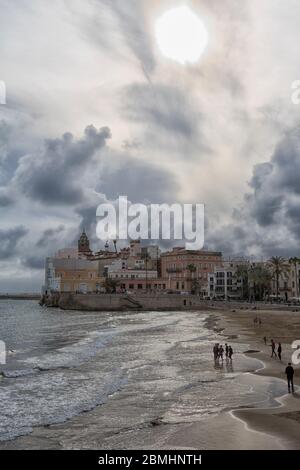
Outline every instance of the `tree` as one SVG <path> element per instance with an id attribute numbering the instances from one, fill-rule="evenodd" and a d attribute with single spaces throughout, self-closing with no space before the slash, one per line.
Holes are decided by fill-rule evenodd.
<path id="1" fill-rule="evenodd" d="M 252 294 L 255 300 L 262 301 L 265 297 L 266 292 L 268 292 L 271 280 L 272 280 L 272 273 L 269 268 L 263 265 L 259 264 L 251 267 L 249 271 L 249 283 L 251 287 Z"/>
<path id="2" fill-rule="evenodd" d="M 196 266 L 192 264 L 189 264 L 187 267 L 187 269 L 190 273 L 192 278 L 194 277 L 193 275 L 197 270 Z"/>
<path id="3" fill-rule="evenodd" d="M 192 294 L 195 290 L 194 279 L 194 274 L 197 270 L 196 266 L 192 264 L 190 264 L 187 266 L 187 270 L 188 270 L 190 274 L 190 278 L 188 278 L 192 281 L 191 284 L 191 292 Z"/>
<path id="4" fill-rule="evenodd" d="M 269 261 L 270 267 L 271 265 L 272 274 L 273 274 L 272 278 L 275 279 L 276 285 L 276 296 L 278 300 L 279 294 L 279 279 L 282 274 L 286 274 L 289 268 L 287 267 L 286 262 L 284 258 L 280 256 L 273 256 Z"/>
<path id="5" fill-rule="evenodd" d="M 104 287 L 106 291 L 106 293 L 112 294 L 116 293 L 117 288 L 119 285 L 119 281 L 115 279 L 107 278 L 106 278 L 103 284 Z"/>
<path id="6" fill-rule="evenodd" d="M 199 279 L 194 279 L 192 280 L 191 289 L 191 294 L 196 295 L 201 294 L 201 290 L 203 286 L 203 282 Z"/>
<path id="7" fill-rule="evenodd" d="M 293 265 L 295 272 L 295 276 L 296 294 L 297 299 L 299 296 L 299 285 L 298 274 L 297 265 L 300 264 L 300 258 L 296 257 L 293 257 L 289 259 L 290 266 L 291 265 Z"/>
<path id="8" fill-rule="evenodd" d="M 236 270 L 235 277 L 237 280 L 241 280 L 241 295 L 242 299 L 248 298 L 249 282 L 249 265 L 245 263 L 245 264 L 238 265 Z"/>

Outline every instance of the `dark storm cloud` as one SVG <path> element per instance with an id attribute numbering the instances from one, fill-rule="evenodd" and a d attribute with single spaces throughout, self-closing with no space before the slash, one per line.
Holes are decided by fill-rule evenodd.
<path id="1" fill-rule="evenodd" d="M 176 192 L 178 188 L 175 178 L 170 172 L 159 167 L 153 165 L 144 161 L 139 161 L 132 158 L 126 158 L 120 162 L 118 167 L 113 171 L 106 167 L 103 172 L 102 177 L 102 182 L 99 189 L 103 193 L 110 199 L 114 199 L 120 195 L 126 195 L 130 201 L 139 203 L 148 202 L 153 203 L 176 202 Z"/>
<path id="2" fill-rule="evenodd" d="M 23 266 L 27 268 L 35 270 L 39 270 L 44 269 L 45 263 L 45 258 L 51 255 L 57 251 L 59 247 L 63 246 L 65 237 L 68 235 L 66 229 L 64 225 L 59 225 L 58 227 L 50 228 L 43 231 L 41 235 L 36 244 L 31 243 L 23 257 L 21 258 Z"/>
<path id="3" fill-rule="evenodd" d="M 42 254 L 41 256 L 30 256 L 26 258 L 22 259 L 22 262 L 25 267 L 36 270 L 40 270 L 44 269 L 45 265 L 45 258 Z"/>
<path id="4" fill-rule="evenodd" d="M 234 211 L 233 223 L 212 232 L 210 238 L 214 246 L 218 246 L 228 254 L 250 253 L 259 249 L 260 253 L 266 256 L 277 254 L 288 256 L 299 253 L 300 220 L 300 137 L 297 133 L 286 136 L 276 147 L 270 161 L 254 166 L 252 179 L 249 184 L 253 191 L 245 195 L 243 206 Z"/>
<path id="5" fill-rule="evenodd" d="M 76 207 L 76 213 L 81 217 L 80 226 L 81 231 L 84 228 L 91 233 L 95 233 L 96 215 L 96 210 L 99 204 L 109 202 L 114 204 L 119 195 L 126 196 L 131 203 L 171 203 L 176 202 L 177 198 L 178 185 L 176 179 L 173 174 L 162 168 L 148 162 L 143 159 L 132 158 L 127 152 L 116 152 L 110 151 L 109 156 L 101 169 L 99 177 L 99 181 L 95 188 L 95 193 L 91 201 L 86 201 L 82 204 Z M 139 151 L 142 152 L 143 148 L 139 145 Z"/>
<path id="6" fill-rule="evenodd" d="M 46 140 L 43 152 L 39 155 L 32 155 L 22 158 L 16 176 L 17 184 L 27 196 L 49 205 L 72 205 L 82 202 L 84 196 L 84 192 L 81 183 L 81 177 L 88 168 L 95 154 L 105 146 L 107 141 L 111 136 L 109 128 L 105 127 L 98 130 L 92 125 L 85 129 L 84 137 L 79 140 L 75 140 L 72 134 L 66 133 L 59 139 Z"/>
<path id="7" fill-rule="evenodd" d="M 1 119 L 0 122 L 0 151 L 3 151 L 4 147 L 8 142 L 8 140 L 10 132 L 10 127 L 7 122 L 3 119 Z"/>
<path id="8" fill-rule="evenodd" d="M 58 234 L 61 234 L 65 229 L 66 228 L 62 225 L 60 225 L 60 226 L 54 229 L 52 228 L 50 228 L 44 231 L 41 236 L 36 245 L 37 248 L 43 248 L 48 246 L 49 244 L 49 242 L 53 242 Z"/>
<path id="9" fill-rule="evenodd" d="M 8 207 L 14 204 L 14 200 L 12 196 L 7 192 L 7 190 L 0 188 L 0 208 Z"/>
<path id="10" fill-rule="evenodd" d="M 268 226 L 273 224 L 280 220 L 283 215 L 286 226 L 293 222 L 295 212 L 291 209 L 290 205 L 294 203 L 294 199 L 300 197 L 300 137 L 293 135 L 284 138 L 277 146 L 269 162 L 254 166 L 253 177 L 249 185 L 254 189 L 254 194 L 248 195 L 247 200 L 251 208 L 251 213 L 258 224 L 262 226 Z"/>
<path id="11" fill-rule="evenodd" d="M 79 231 L 86 230 L 86 231 L 91 233 L 93 231 L 91 227 L 94 227 L 96 223 L 96 212 L 97 208 L 100 203 L 100 200 L 98 203 L 94 203 L 90 205 L 86 205 L 84 206 L 76 208 L 76 212 L 81 218 L 80 224 Z M 78 234 L 75 234 L 74 241 L 78 240 Z"/>
<path id="12" fill-rule="evenodd" d="M 278 145 L 272 158 L 272 162 L 274 166 L 275 178 L 276 185 L 275 189 L 282 190 L 300 195 L 300 136 L 288 136 Z"/>
<path id="13" fill-rule="evenodd" d="M 78 225 L 78 229 L 72 233 L 72 238 L 71 242 L 72 246 L 77 246 L 78 238 L 84 229 L 88 235 L 90 241 L 91 247 L 94 251 L 100 250 L 103 246 L 103 243 L 97 238 L 96 233 L 96 223 L 97 225 L 96 213 L 98 205 L 102 203 L 113 202 L 106 199 L 105 196 L 97 195 L 94 200 L 81 205 L 77 207 L 75 212 L 80 218 Z"/>
<path id="14" fill-rule="evenodd" d="M 24 238 L 28 231 L 22 226 L 4 230 L 0 230 L 0 260 L 6 260 L 12 258 L 16 254 L 19 242 Z"/>

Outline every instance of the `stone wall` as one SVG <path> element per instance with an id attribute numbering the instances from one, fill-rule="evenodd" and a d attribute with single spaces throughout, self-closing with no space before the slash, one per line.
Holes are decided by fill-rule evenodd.
<path id="1" fill-rule="evenodd" d="M 187 296 L 171 294 L 151 295 L 143 295 L 131 296 L 119 294 L 109 295 L 111 294 L 74 294 L 62 293 L 58 302 L 58 306 L 63 309 L 68 310 L 99 311 L 137 310 L 183 310 L 202 309 L 207 308 L 208 304 L 200 300 L 199 296 Z"/>

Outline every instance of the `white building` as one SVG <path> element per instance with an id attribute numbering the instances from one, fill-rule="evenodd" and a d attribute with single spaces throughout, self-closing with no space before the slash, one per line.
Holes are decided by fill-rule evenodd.
<path id="1" fill-rule="evenodd" d="M 219 267 L 215 267 L 214 272 L 208 275 L 208 296 L 211 298 L 217 298 L 226 300 L 231 299 L 239 299 L 241 295 L 241 280 L 236 278 L 236 273 L 237 267 L 242 263 L 239 261 L 229 261 L 223 263 L 223 266 Z"/>
<path id="2" fill-rule="evenodd" d="M 43 292 L 49 294 L 47 293 L 54 292 L 58 292 L 60 291 L 60 287 L 61 281 L 60 277 L 57 277 L 56 274 L 53 258 L 46 258 L 45 267 L 45 284 L 43 288 Z"/>

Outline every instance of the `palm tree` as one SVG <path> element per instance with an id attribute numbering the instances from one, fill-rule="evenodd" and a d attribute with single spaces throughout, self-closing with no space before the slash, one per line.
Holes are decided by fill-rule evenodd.
<path id="1" fill-rule="evenodd" d="M 282 274 L 286 274 L 288 270 L 288 267 L 286 266 L 286 262 L 284 258 L 280 256 L 273 256 L 269 261 L 269 263 L 271 267 L 273 275 L 273 278 L 275 278 L 276 284 L 276 296 L 278 300 L 279 294 L 279 279 Z"/>
<path id="2" fill-rule="evenodd" d="M 254 299 L 260 300 L 260 301 L 264 299 L 266 291 L 268 291 L 270 283 L 272 279 L 272 274 L 268 268 L 262 265 L 257 265 L 251 267 L 249 271 L 249 278 L 250 284 L 252 288 Z"/>
<path id="3" fill-rule="evenodd" d="M 193 275 L 197 270 L 196 266 L 192 264 L 189 264 L 187 267 L 187 269 L 190 273 L 192 278 L 193 278 Z"/>
<path id="4" fill-rule="evenodd" d="M 194 278 L 194 274 L 197 270 L 196 266 L 192 264 L 190 264 L 187 266 L 187 270 L 188 270 L 190 274 L 190 278 L 192 281 L 191 293 L 193 290 L 193 284 Z"/>
<path id="5" fill-rule="evenodd" d="M 246 296 L 248 292 L 249 272 L 249 268 L 248 264 L 242 264 L 238 266 L 235 273 L 235 277 L 238 281 L 239 278 L 241 281 L 241 296 L 243 300 Z"/>
<path id="6" fill-rule="evenodd" d="M 293 257 L 289 259 L 289 263 L 294 266 L 295 274 L 296 293 L 296 297 L 298 298 L 299 291 L 298 274 L 297 266 L 300 262 L 300 258 L 296 257 Z"/>

